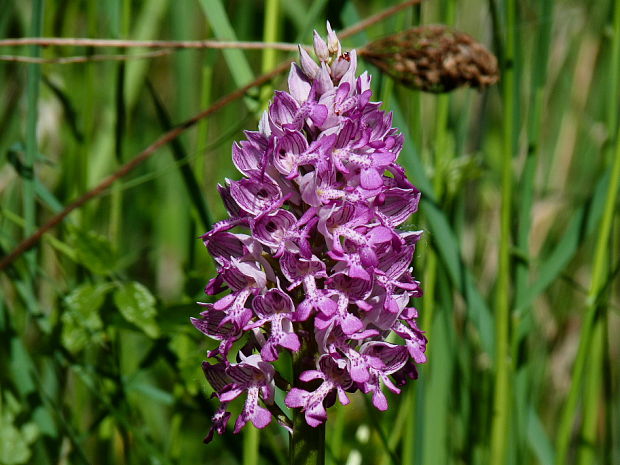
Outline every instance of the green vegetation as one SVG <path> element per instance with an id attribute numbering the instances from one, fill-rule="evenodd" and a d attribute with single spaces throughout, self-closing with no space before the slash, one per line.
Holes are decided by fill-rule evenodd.
<path id="1" fill-rule="evenodd" d="M 499 58 L 501 81 L 483 92 L 464 88 L 438 97 L 406 88 L 361 60 L 360 68 L 373 74 L 374 100 L 384 101 L 407 140 L 399 159 L 423 194 L 421 209 L 406 227 L 425 230 L 414 266 L 426 294 L 417 304 L 429 339 L 428 362 L 400 396 L 389 395 L 390 410 L 381 414 L 359 395 L 348 406 L 335 406 L 326 427 L 328 464 L 502 465 L 620 464 L 620 286 L 620 245 L 618 197 L 620 182 L 620 3 L 613 0 L 430 0 L 391 16 L 342 41 L 348 49 L 418 24 L 448 23 L 488 46 Z M 205 118 L 67 217 L 0 274 L 0 464 L 287 464 L 288 434 L 274 423 L 260 432 L 248 427 L 237 437 L 230 432 L 203 446 L 214 408 L 199 364 L 213 345 L 188 323 L 215 269 L 198 236 L 226 215 L 215 186 L 225 178 L 238 176 L 231 162 L 231 143 L 254 128 L 273 90 L 283 86 L 284 73 Z M 174 127 L 293 56 L 287 51 L 189 49 L 145 57 L 146 49 L 16 46 L 0 48 L 0 236 L 0 257 L 5 257 L 43 224 Z M 310 43 L 313 27 L 323 33 L 327 18 L 338 32 L 399 1 L 270 0 L 265 2 L 209 0 L 121 0 L 66 2 L 3 0 L 0 4 L 0 37 L 79 37 L 137 40 L 235 40 Z M 8 56 L 55 57 L 132 54 L 130 59 L 35 64 L 10 61 Z"/>

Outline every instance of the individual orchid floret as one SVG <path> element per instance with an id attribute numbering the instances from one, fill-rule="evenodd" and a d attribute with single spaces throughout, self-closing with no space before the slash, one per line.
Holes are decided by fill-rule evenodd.
<path id="1" fill-rule="evenodd" d="M 277 360 L 278 356 L 278 347 L 288 349 L 294 352 L 298 351 L 300 346 L 299 338 L 293 330 L 292 322 L 294 309 L 293 299 L 281 290 L 275 288 L 269 290 L 263 295 L 256 297 L 253 302 L 253 307 L 255 312 L 259 319 L 248 327 L 251 328 L 264 326 L 268 321 L 270 324 L 269 336 L 265 341 L 260 352 L 263 359 L 268 362 Z"/>
<path id="2" fill-rule="evenodd" d="M 318 362 L 319 370 L 308 370 L 299 375 L 299 380 L 306 383 L 314 380 L 323 379 L 322 383 L 315 391 L 311 392 L 295 387 L 290 390 L 285 400 L 286 405 L 291 408 L 301 407 L 305 413 L 306 422 L 311 426 L 317 426 L 324 422 L 327 418 L 327 414 L 324 403 L 327 397 L 335 391 L 342 405 L 346 405 L 350 402 L 345 391 L 353 383 L 347 372 L 344 368 L 347 363 L 343 360 L 336 360 L 328 355 L 323 355 Z"/>
<path id="3" fill-rule="evenodd" d="M 245 140 L 232 144 L 232 162 L 240 173 L 239 180 L 226 180 L 218 189 L 228 215 L 201 237 L 218 270 L 204 289 L 211 298 L 191 324 L 220 345 L 206 353 L 210 360 L 203 363 L 203 371 L 219 402 L 206 440 L 225 432 L 233 412 L 240 412 L 233 426 L 236 434 L 248 423 L 264 429 L 274 417 L 290 431 L 292 422 L 274 401 L 275 389 L 281 389 L 287 407 L 300 409 L 307 424 L 314 428 L 327 421 L 327 410 L 338 398 L 343 405 L 349 403 L 348 393 L 359 391 L 372 397 L 372 403 L 379 411 L 388 409 L 384 388 L 396 394 L 408 380 L 417 378 L 416 364 L 425 362 L 426 337 L 417 325 L 418 313 L 409 301 L 422 295 L 420 284 L 414 277 L 412 263 L 421 232 L 399 229 L 418 208 L 420 193 L 397 162 L 404 142 L 389 113 L 380 110 L 380 102 L 373 102 L 368 73 L 358 76 L 356 51 L 345 52 L 329 23 L 326 40 L 315 32 L 313 43 L 317 62 L 300 46 L 300 65 L 291 64 L 287 91 L 276 91 L 269 106 L 260 119 L 257 131 L 245 131 Z"/>
<path id="4" fill-rule="evenodd" d="M 255 354 L 246 358 L 240 363 L 228 366 L 225 373 L 231 378 L 232 382 L 224 388 L 219 397 L 222 402 L 229 402 L 246 392 L 246 401 L 241 414 L 236 420 L 234 432 L 238 433 L 249 420 L 258 428 L 263 428 L 269 424 L 272 418 L 270 411 L 258 404 L 259 396 L 269 403 L 273 402 L 274 394 L 273 381 L 274 369 L 272 365 L 262 360 L 259 354 Z"/>

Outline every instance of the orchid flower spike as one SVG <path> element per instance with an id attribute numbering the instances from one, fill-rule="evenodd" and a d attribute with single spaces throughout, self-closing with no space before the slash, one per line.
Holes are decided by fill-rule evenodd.
<path id="1" fill-rule="evenodd" d="M 343 53 L 338 39 L 328 22 L 326 40 L 314 32 L 314 48 L 318 64 L 300 47 L 300 64 L 291 64 L 287 92 L 277 90 L 256 131 L 246 131 L 246 139 L 232 146 L 232 161 L 243 177 L 218 187 L 229 216 L 201 237 L 217 265 L 217 275 L 206 285 L 206 294 L 217 296 L 213 303 L 204 303 L 199 318 L 192 318 L 193 326 L 220 345 L 209 352 L 202 368 L 220 403 L 206 440 L 224 432 L 232 415 L 227 406 L 232 402 L 244 402 L 234 426 L 235 434 L 249 422 L 260 428 L 267 426 L 279 409 L 274 403 L 275 389 L 286 389 L 285 405 L 302 410 L 309 426 L 318 426 L 327 420 L 327 408 L 338 399 L 344 405 L 355 390 L 369 395 L 378 410 L 389 408 L 383 388 L 398 393 L 406 380 L 417 377 L 416 364 L 425 362 L 426 337 L 417 325 L 418 312 L 409 302 L 423 293 L 411 271 L 416 243 L 422 233 L 398 229 L 417 210 L 421 195 L 397 162 L 404 140 L 397 128 L 392 127 L 392 115 L 381 110 L 379 102 L 371 102 L 370 75 L 356 76 L 356 51 Z M 294 379 L 290 386 L 273 365 L 286 351 L 292 354 Z M 397 334 L 402 344 L 396 344 L 390 334 Z M 287 423 L 284 415 L 278 415 L 279 422 Z"/>

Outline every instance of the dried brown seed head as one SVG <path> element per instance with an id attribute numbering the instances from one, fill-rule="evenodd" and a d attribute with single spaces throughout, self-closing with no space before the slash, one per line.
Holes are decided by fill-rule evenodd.
<path id="1" fill-rule="evenodd" d="M 418 27 L 380 39 L 369 44 L 360 51 L 360 55 L 384 72 L 407 86 L 427 92 L 439 93 L 450 91 L 458 87 L 467 86 L 482 88 L 495 84 L 499 78 L 499 74 L 496 57 L 481 44 L 468 35 L 443 25 L 427 25 Z"/>

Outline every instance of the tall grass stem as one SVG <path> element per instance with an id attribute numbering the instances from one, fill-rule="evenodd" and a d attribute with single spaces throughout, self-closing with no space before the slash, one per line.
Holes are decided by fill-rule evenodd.
<path id="1" fill-rule="evenodd" d="M 25 160 L 26 174 L 23 178 L 23 213 L 25 221 L 24 236 L 27 237 L 33 233 L 36 227 L 35 166 L 38 153 L 37 132 L 38 117 L 39 87 L 41 74 L 40 64 L 28 64 L 27 83 L 27 110 L 26 133 L 26 147 Z M 32 4 L 32 14 L 30 30 L 33 35 L 37 36 L 42 34 L 43 12 L 43 0 L 34 0 Z M 30 277 L 34 276 L 36 264 L 36 258 L 34 253 L 29 253 L 26 259 L 28 265 Z M 33 44 L 30 48 L 30 55 L 37 58 L 40 54 L 40 47 Z"/>
<path id="2" fill-rule="evenodd" d="M 507 440 L 507 431 L 510 420 L 510 408 L 512 401 L 510 380 L 511 376 L 510 339 L 511 272 L 510 259 L 512 219 L 512 165 L 515 135 L 515 82 L 515 62 L 516 4 L 515 0 L 505 0 L 505 14 L 506 28 L 503 57 L 504 61 L 503 80 L 503 124 L 501 180 L 500 242 L 499 249 L 498 276 L 496 288 L 495 325 L 496 348 L 491 442 L 490 463 L 499 464 L 506 462 Z"/>

